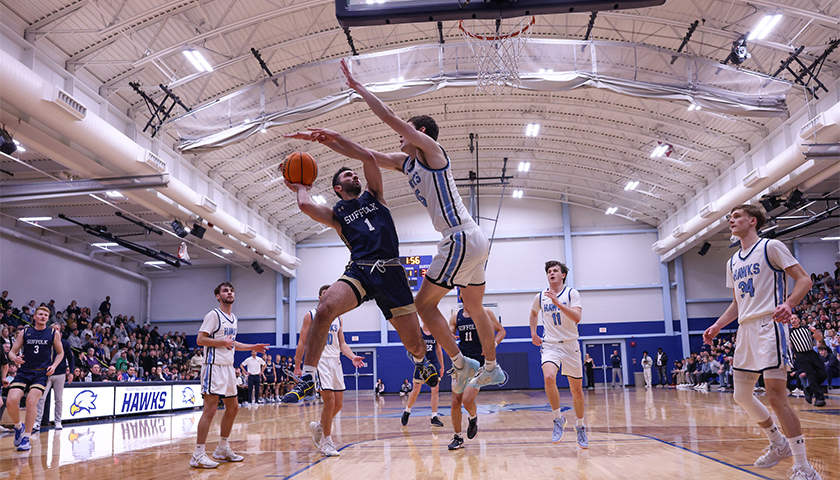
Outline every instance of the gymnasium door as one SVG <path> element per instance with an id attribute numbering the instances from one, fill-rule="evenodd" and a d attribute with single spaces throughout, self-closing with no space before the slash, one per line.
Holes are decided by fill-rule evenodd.
<path id="1" fill-rule="evenodd" d="M 340 357 L 344 374 L 345 386 L 347 391 L 360 391 L 373 392 L 375 372 L 375 350 L 354 350 L 354 353 L 364 358 L 364 366 L 357 370 L 349 359 L 343 355 Z"/>
<path id="2" fill-rule="evenodd" d="M 615 341 L 584 341 L 584 358 L 587 353 L 592 357 L 595 369 L 594 378 L 596 386 L 607 386 L 612 378 L 610 358 L 614 350 L 618 350 L 624 362 L 623 347 L 623 342 Z M 586 377 L 583 382 L 586 384 Z M 622 363 L 622 371 L 624 366 Z"/>

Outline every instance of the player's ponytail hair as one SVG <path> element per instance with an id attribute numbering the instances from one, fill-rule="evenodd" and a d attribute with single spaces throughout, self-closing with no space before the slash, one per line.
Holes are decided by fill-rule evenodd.
<path id="1" fill-rule="evenodd" d="M 737 205 L 730 210 L 730 214 L 737 210 L 741 210 L 751 217 L 757 220 L 756 226 L 756 230 L 759 230 L 765 225 L 767 216 L 765 210 L 761 206 L 755 205 L 741 204 L 743 205 Z"/>

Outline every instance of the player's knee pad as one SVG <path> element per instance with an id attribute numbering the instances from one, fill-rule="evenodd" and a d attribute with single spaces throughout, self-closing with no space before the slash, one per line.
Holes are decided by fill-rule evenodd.
<path id="1" fill-rule="evenodd" d="M 734 399 L 748 414 L 757 423 L 763 422 L 770 418 L 770 414 L 766 407 L 754 396 L 753 392 L 756 381 L 758 380 L 759 374 L 751 372 L 745 372 L 736 370 L 734 374 L 733 385 L 734 383 Z"/>

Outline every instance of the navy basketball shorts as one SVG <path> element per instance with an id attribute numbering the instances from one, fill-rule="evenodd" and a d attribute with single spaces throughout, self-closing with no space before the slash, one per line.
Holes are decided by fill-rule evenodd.
<path id="1" fill-rule="evenodd" d="M 461 350 L 461 352 L 464 356 L 475 360 L 479 362 L 480 366 L 484 366 L 485 362 L 485 358 L 480 352 L 478 353 L 466 351 Z"/>
<path id="2" fill-rule="evenodd" d="M 348 284 L 354 291 L 357 301 L 357 306 L 372 298 L 387 319 L 416 312 L 416 308 L 414 304 L 414 299 L 409 286 L 404 268 L 400 265 L 387 265 L 380 268 L 362 265 L 352 262 L 339 280 Z"/>
<path id="3" fill-rule="evenodd" d="M 435 368 L 438 373 L 439 371 L 439 377 L 442 376 L 441 367 L 436 355 L 433 359 L 426 357 Z M 413 379 L 414 383 L 426 383 L 420 376 L 420 371 L 417 369 L 415 369 Z"/>
<path id="4" fill-rule="evenodd" d="M 31 371 L 18 371 L 14 379 L 11 383 L 9 389 L 16 388 L 23 390 L 26 392 L 33 388 L 41 390 L 42 394 L 45 391 L 48 378 L 46 374 L 46 369 L 41 370 Z"/>

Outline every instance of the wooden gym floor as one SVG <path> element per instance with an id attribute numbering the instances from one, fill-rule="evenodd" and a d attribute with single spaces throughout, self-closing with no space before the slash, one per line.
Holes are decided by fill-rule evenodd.
<path id="1" fill-rule="evenodd" d="M 760 478 L 785 479 L 791 458 L 766 471 L 751 466 L 767 444 L 763 433 L 732 400 L 731 392 L 704 392 L 669 389 L 600 389 L 586 393 L 590 449 L 578 450 L 572 429 L 559 445 L 550 443 L 552 417 L 543 391 L 482 392 L 479 396 L 479 433 L 474 440 L 467 440 L 464 450 L 451 452 L 446 448 L 452 436 L 448 394 L 441 394 L 443 429 L 429 427 L 429 394 L 423 393 L 415 406 L 407 428 L 399 423 L 405 399 L 394 395 L 375 399 L 348 391 L 344 407 L 332 434 L 342 456 L 327 459 L 314 450 L 307 423 L 318 418 L 321 404 L 291 405 L 272 404 L 240 409 L 230 441 L 235 451 L 245 456 L 244 463 L 222 464 L 215 470 L 192 470 L 188 464 L 194 445 L 199 412 L 87 424 L 65 424 L 63 431 L 46 430 L 33 436 L 31 452 L 15 452 L 11 433 L 0 437 L 0 478 L 93 480 L 98 479 L 136 480 L 189 478 L 199 480 L 289 478 L 344 479 L 501 479 L 532 478 L 594 479 Z M 801 416 L 810 459 L 824 479 L 840 479 L 840 398 L 832 394 L 826 407 L 816 408 L 793 396 L 789 399 Z M 206 448 L 211 454 L 218 439 L 220 413 L 216 416 Z M 561 392 L 564 409 L 572 425 L 571 396 L 567 390 Z"/>

